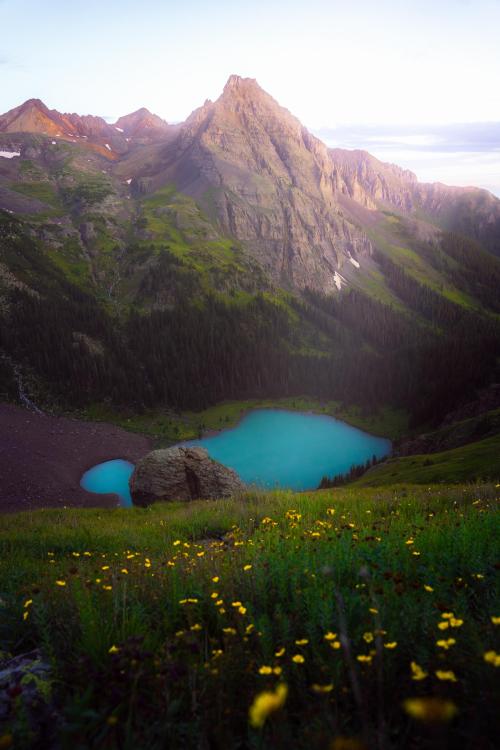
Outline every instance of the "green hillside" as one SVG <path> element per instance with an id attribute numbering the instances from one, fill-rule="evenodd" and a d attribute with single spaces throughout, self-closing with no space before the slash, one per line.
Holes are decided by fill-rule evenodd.
<path id="1" fill-rule="evenodd" d="M 448 451 L 387 459 L 383 464 L 374 467 L 355 482 L 355 486 L 370 487 L 407 483 L 419 484 L 450 483 L 477 480 L 500 480 L 500 434 L 481 440 Z"/>

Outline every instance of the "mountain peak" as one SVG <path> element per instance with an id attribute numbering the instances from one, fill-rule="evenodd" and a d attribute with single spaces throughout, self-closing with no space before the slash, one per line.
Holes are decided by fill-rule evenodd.
<path id="1" fill-rule="evenodd" d="M 232 74 L 227 81 L 223 93 L 225 94 L 229 92 L 237 92 L 254 91 L 263 92 L 263 89 L 259 85 L 255 79 L 242 77 Z"/>
<path id="2" fill-rule="evenodd" d="M 23 103 L 19 108 L 20 110 L 25 111 L 29 109 L 34 108 L 45 110 L 48 110 L 48 108 L 43 101 L 37 98 L 30 98 Z"/>
<path id="3" fill-rule="evenodd" d="M 114 127 L 129 136 L 143 137 L 160 136 L 170 129 L 168 123 L 158 116 L 152 113 L 147 108 L 143 107 L 127 115 L 120 117 L 114 125 Z"/>

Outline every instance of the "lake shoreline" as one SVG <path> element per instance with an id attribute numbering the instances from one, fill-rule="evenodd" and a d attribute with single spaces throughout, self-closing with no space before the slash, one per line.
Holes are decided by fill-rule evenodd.
<path id="1" fill-rule="evenodd" d="M 356 424 L 347 417 L 340 416 L 318 409 L 303 409 L 282 405 L 277 401 L 275 405 L 269 404 L 250 406 L 242 410 L 237 420 L 219 428 L 210 428 L 201 434 L 201 439 L 213 437 L 221 433 L 238 427 L 244 418 L 254 411 L 261 410 L 273 410 L 286 412 L 289 411 L 307 415 L 321 416 L 330 418 L 354 428 L 375 438 L 390 440 L 391 446 L 394 441 L 385 435 L 370 432 L 368 429 L 363 428 Z M 174 445 L 179 445 L 199 438 L 190 438 L 189 440 L 180 441 Z M 392 447 L 391 452 L 387 457 L 392 456 Z"/>
<path id="2" fill-rule="evenodd" d="M 118 507 L 118 497 L 114 494 L 98 494 L 85 491 L 79 484 L 83 473 L 97 464 L 116 458 L 124 458 L 134 463 L 152 449 L 152 440 L 146 436 L 127 431 L 114 425 L 39 414 L 9 403 L 0 403 L 0 474 L 2 478 L 0 489 L 0 513 L 37 510 L 45 508 L 84 507 Z"/>
<path id="3" fill-rule="evenodd" d="M 379 459 L 392 454 L 392 443 L 389 439 L 376 436 L 323 411 L 299 410 L 267 405 L 254 408 L 241 409 L 237 417 L 220 429 L 202 430 L 196 439 L 181 441 L 179 445 L 203 447 L 213 459 L 234 470 L 248 486 L 254 485 L 267 489 L 278 487 L 295 491 L 311 491 L 318 488 L 322 478 L 336 476 L 350 471 L 353 466 L 363 465 L 375 456 Z"/>

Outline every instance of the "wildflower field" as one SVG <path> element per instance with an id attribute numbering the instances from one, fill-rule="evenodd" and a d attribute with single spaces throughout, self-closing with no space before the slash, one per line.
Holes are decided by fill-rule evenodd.
<path id="1" fill-rule="evenodd" d="M 495 748 L 498 736 L 498 677 L 500 673 L 499 524 L 495 510 L 500 488 L 493 484 L 457 487 L 392 487 L 381 489 L 340 489 L 309 493 L 249 493 L 233 501 L 159 504 L 147 509 L 43 511 L 2 517 L 0 528 L 0 670 L 15 655 L 31 653 L 48 667 L 43 677 L 28 673 L 0 694 L 0 748 L 240 749 L 295 748 L 334 750 Z M 34 699 L 24 699 L 31 682 L 38 682 Z"/>

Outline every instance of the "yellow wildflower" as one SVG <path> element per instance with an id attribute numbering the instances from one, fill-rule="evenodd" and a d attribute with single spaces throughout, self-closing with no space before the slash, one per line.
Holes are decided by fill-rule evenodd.
<path id="1" fill-rule="evenodd" d="M 258 671 L 260 675 L 268 675 L 272 674 L 273 670 L 271 666 L 264 665 L 260 667 Z"/>
<path id="2" fill-rule="evenodd" d="M 449 622 L 447 621 L 442 621 L 438 623 L 438 627 L 440 630 L 444 630 L 449 628 Z"/>
<path id="3" fill-rule="evenodd" d="M 115 645 L 113 645 L 109 648 L 108 653 L 113 654 L 117 653 L 121 650 Z"/>
<path id="4" fill-rule="evenodd" d="M 372 614 L 378 614 L 378 609 L 371 607 L 373 608 L 369 608 L 369 612 Z"/>
<path id="5" fill-rule="evenodd" d="M 120 572 L 123 574 L 127 574 L 129 573 L 128 569 L 124 568 L 122 568 Z"/>
<path id="6" fill-rule="evenodd" d="M 445 620 L 449 620 L 455 617 L 453 612 L 444 612 L 446 613 L 442 613 L 441 617 Z"/>
<path id="7" fill-rule="evenodd" d="M 451 618 L 449 621 L 451 627 L 455 628 L 460 627 L 463 625 L 463 620 L 461 619 L 455 618 Z"/>
<path id="8" fill-rule="evenodd" d="M 32 605 L 33 601 L 32 599 L 28 599 L 24 604 L 23 607 L 26 608 L 30 607 Z"/>
<path id="9" fill-rule="evenodd" d="M 366 632 L 363 634 L 363 638 L 367 644 L 368 643 L 373 642 L 374 638 L 373 634 L 370 632 Z"/>
<path id="10" fill-rule="evenodd" d="M 210 595 L 212 599 L 217 599 L 219 597 L 219 593 L 217 592 L 212 592 L 211 595 Z"/>
<path id="11" fill-rule="evenodd" d="M 246 571 L 248 571 L 252 569 L 252 565 L 251 564 L 247 564 L 243 566 L 243 570 Z"/>
<path id="12" fill-rule="evenodd" d="M 257 695 L 249 709 L 249 720 L 252 727 L 259 729 L 263 726 L 269 716 L 273 713 L 282 708 L 286 701 L 288 689 L 286 684 L 279 684 L 275 691 L 265 691 Z"/>
<path id="13" fill-rule="evenodd" d="M 190 628 L 191 631 L 198 631 L 202 630 L 202 628 L 201 624 L 197 623 L 195 624 L 193 624 Z"/>
<path id="14" fill-rule="evenodd" d="M 391 642 L 388 642 L 384 644 L 384 648 L 391 650 L 396 648 L 397 646 L 397 642 L 395 641 Z"/>
<path id="15" fill-rule="evenodd" d="M 309 641 L 307 638 L 303 638 L 295 641 L 295 644 L 299 646 L 306 645 L 310 642 Z"/>
<path id="16" fill-rule="evenodd" d="M 372 662 L 372 657 L 371 655 L 367 655 L 361 654 L 356 657 L 359 662 L 362 663 L 366 663 L 368 664 Z"/>
<path id="17" fill-rule="evenodd" d="M 491 620 L 492 624 L 496 625 L 500 625 L 500 616 L 491 616 Z"/>
<path id="18" fill-rule="evenodd" d="M 330 647 L 335 650 L 337 650 L 341 648 L 341 644 L 340 641 L 337 640 L 337 641 L 330 642 Z"/>
<path id="19" fill-rule="evenodd" d="M 407 714 L 420 721 L 432 723 L 437 722 L 444 722 L 453 718 L 456 714 L 458 710 L 452 701 L 443 699 L 436 697 L 426 697 L 424 698 L 408 698 L 403 702 L 403 706 Z"/>
<path id="20" fill-rule="evenodd" d="M 412 679 L 416 681 L 420 681 L 428 677 L 428 675 L 416 662 L 412 661 L 411 664 Z"/>
<path id="21" fill-rule="evenodd" d="M 292 661 L 297 664 L 301 664 L 305 662 L 305 661 L 304 657 L 300 654 L 296 654 L 292 657 Z"/>
<path id="22" fill-rule="evenodd" d="M 442 639 L 437 641 L 436 644 L 437 646 L 446 650 L 448 650 L 451 646 L 456 644 L 456 640 L 454 638 L 450 638 L 446 640 Z"/>
<path id="23" fill-rule="evenodd" d="M 66 586 L 66 582 L 63 580 L 56 580 L 55 583 L 55 585 L 62 587 Z"/>
<path id="24" fill-rule="evenodd" d="M 424 590 L 428 592 L 433 592 L 434 590 L 432 586 L 425 584 L 424 586 Z"/>
<path id="25" fill-rule="evenodd" d="M 223 632 L 228 635 L 235 635 L 237 631 L 233 628 L 231 627 L 225 627 L 227 628 L 223 628 Z"/>
<path id="26" fill-rule="evenodd" d="M 337 634 L 330 631 L 324 635 L 324 639 L 328 641 L 333 641 L 337 638 Z"/>
<path id="27" fill-rule="evenodd" d="M 219 580 L 219 576 L 216 576 L 212 577 L 212 582 L 214 583 L 218 583 L 220 579 Z"/>
<path id="28" fill-rule="evenodd" d="M 245 632 L 247 635 L 251 633 L 255 628 L 255 625 L 251 623 L 245 628 Z"/>
<path id="29" fill-rule="evenodd" d="M 486 662 L 491 664 L 496 667 L 500 667 L 500 654 L 498 654 L 493 650 L 491 650 L 484 653 L 483 657 Z"/>
<path id="30" fill-rule="evenodd" d="M 245 615 L 247 611 L 247 608 L 241 605 L 241 606 L 238 607 L 238 611 L 240 615 Z"/>
<path id="31" fill-rule="evenodd" d="M 240 601 L 234 601 L 236 602 L 232 602 L 232 606 L 236 608 L 240 608 L 238 607 L 242 606 L 242 602 Z"/>
<path id="32" fill-rule="evenodd" d="M 458 681 L 453 671 L 451 670 L 445 671 L 447 670 L 437 670 L 436 669 L 435 674 L 438 679 L 442 681 L 447 681 L 456 682 Z"/>
<path id="33" fill-rule="evenodd" d="M 26 621 L 28 618 L 29 614 L 29 610 L 26 610 L 23 614 L 23 621 Z"/>
<path id="34" fill-rule="evenodd" d="M 286 651 L 285 647 L 282 647 L 282 648 L 275 652 L 275 656 L 278 658 L 282 657 L 285 653 Z"/>
<path id="35" fill-rule="evenodd" d="M 319 694 L 328 693 L 332 691 L 334 687 L 332 683 L 322 685 L 315 683 L 311 685 L 311 689 L 315 692 Z"/>

